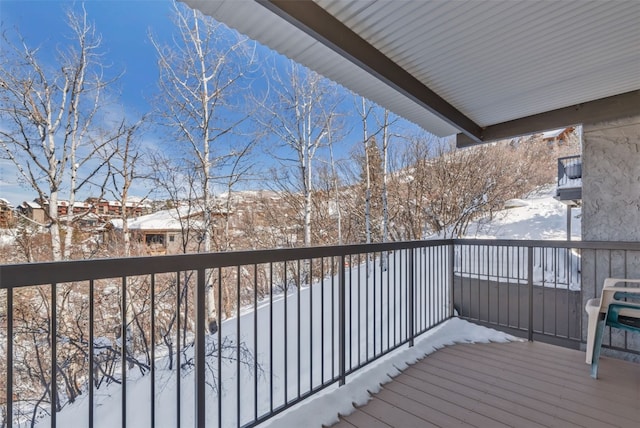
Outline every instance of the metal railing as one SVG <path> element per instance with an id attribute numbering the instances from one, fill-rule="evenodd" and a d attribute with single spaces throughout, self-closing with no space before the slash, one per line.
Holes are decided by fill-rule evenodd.
<path id="1" fill-rule="evenodd" d="M 558 188 L 569 187 L 581 187 L 582 183 L 582 160 L 581 155 L 574 155 L 558 158 L 558 165 L 557 186 Z"/>
<path id="2" fill-rule="evenodd" d="M 578 349 L 586 340 L 586 327 L 587 316 L 584 308 L 587 300 L 599 296 L 605 277 L 640 278 L 640 243 L 561 241 L 462 240 L 455 240 L 453 305 L 461 318 L 505 331 L 515 335 Z M 640 342 L 639 337 L 610 330 L 604 343 L 607 348 L 629 354 L 640 354 Z"/>
<path id="3" fill-rule="evenodd" d="M 254 426 L 334 384 L 344 385 L 348 376 L 400 347 L 412 344 L 416 337 L 451 317 L 455 309 L 462 318 L 527 337 L 577 347 L 586 339 L 584 302 L 598 295 L 604 277 L 640 277 L 640 244 L 544 241 L 440 240 L 329 247 L 99 260 L 0 266 L 0 383 L 0 426 L 93 426 L 108 419 L 115 426 Z M 613 333 L 606 340 L 610 348 L 640 354 L 640 345 L 634 337 Z"/>
<path id="4" fill-rule="evenodd" d="M 0 401 L 0 426 L 95 426 L 97 421 L 115 426 L 254 426 L 333 384 L 344 384 L 349 375 L 403 345 L 451 316 L 447 260 L 453 247 L 442 240 L 366 245 L 80 261 L 0 266 L 0 303 L 3 315 L 0 323 L 1 371 L 6 380 Z"/>

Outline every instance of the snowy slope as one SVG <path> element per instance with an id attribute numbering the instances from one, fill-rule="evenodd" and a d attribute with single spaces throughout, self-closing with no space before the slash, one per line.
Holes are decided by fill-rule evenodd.
<path id="1" fill-rule="evenodd" d="M 509 201 L 508 206 L 513 206 L 494 214 L 493 218 L 484 218 L 471 224 L 464 238 L 491 239 L 547 240 L 564 240 L 568 237 L 566 232 L 567 218 L 567 206 L 553 198 L 555 187 L 546 187 L 526 199 Z M 572 240 L 581 240 L 581 208 L 572 208 Z"/>

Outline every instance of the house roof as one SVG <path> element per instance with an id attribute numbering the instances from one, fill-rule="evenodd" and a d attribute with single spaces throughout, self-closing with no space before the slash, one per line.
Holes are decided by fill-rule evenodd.
<path id="1" fill-rule="evenodd" d="M 33 209 L 42 209 L 42 207 L 37 202 L 33 201 L 24 201 L 23 204 L 24 208 L 29 207 Z"/>
<path id="2" fill-rule="evenodd" d="M 542 133 L 542 138 L 545 139 L 549 139 L 556 138 L 562 134 L 568 128 L 560 128 L 554 130 L 546 131 Z"/>
<path id="3" fill-rule="evenodd" d="M 184 227 L 194 229 L 198 229 L 203 227 L 203 221 L 192 218 L 202 214 L 202 211 L 196 211 L 192 208 L 184 206 L 177 209 L 162 210 L 151 214 L 142 216 L 129 220 L 128 226 L 130 230 L 159 231 L 180 231 Z M 122 228 L 122 220 L 115 219 L 110 222 L 117 228 Z"/>
<path id="4" fill-rule="evenodd" d="M 455 2 L 431 1 L 409 1 L 405 2 L 320 0 L 293 1 L 279 0 L 235 1 L 183 0 L 188 4 L 256 40 L 410 120 L 439 136 L 458 134 L 458 145 L 462 146 L 582 123 L 616 119 L 640 114 L 640 2 L 633 0 L 607 2 L 576 0 L 557 2 L 516 2 L 508 0 Z"/>

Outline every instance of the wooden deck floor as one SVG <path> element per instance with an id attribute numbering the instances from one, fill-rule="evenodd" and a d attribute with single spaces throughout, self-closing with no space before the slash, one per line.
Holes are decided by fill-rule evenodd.
<path id="1" fill-rule="evenodd" d="M 345 416 L 333 427 L 402 427 L 507 427 L 640 427 L 640 364 L 601 357 L 598 381 L 590 378 L 590 367 L 584 363 L 584 353 L 539 342 L 515 342 L 496 344 L 464 344 L 447 347 L 432 354 L 410 367 L 383 387 L 368 403 Z"/>

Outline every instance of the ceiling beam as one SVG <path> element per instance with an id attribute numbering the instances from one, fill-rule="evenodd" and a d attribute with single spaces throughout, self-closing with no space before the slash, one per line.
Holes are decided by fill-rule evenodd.
<path id="1" fill-rule="evenodd" d="M 481 134 L 481 143 L 474 139 L 470 139 L 464 134 L 457 134 L 456 139 L 456 147 L 462 148 L 480 144 L 522 136 L 567 126 L 608 121 L 634 116 L 640 116 L 640 89 L 630 92 L 558 109 L 485 127 Z"/>
<path id="2" fill-rule="evenodd" d="M 482 142 L 481 135 L 482 128 L 389 58 L 313 1 L 309 0 L 292 1 L 288 0 L 255 0 L 265 7 L 360 67 L 400 93 L 409 98 L 446 122 L 459 129 L 468 140 L 477 143 Z"/>

